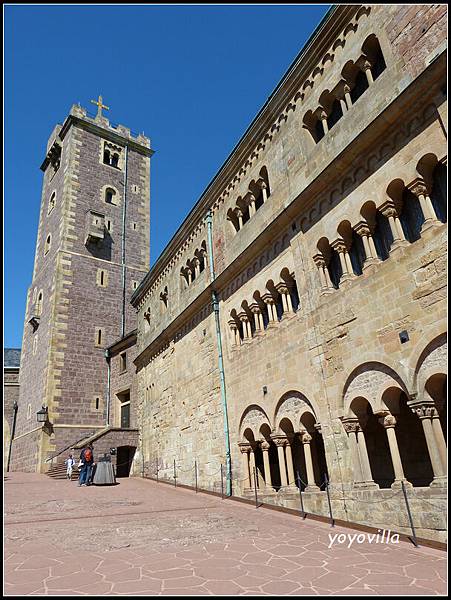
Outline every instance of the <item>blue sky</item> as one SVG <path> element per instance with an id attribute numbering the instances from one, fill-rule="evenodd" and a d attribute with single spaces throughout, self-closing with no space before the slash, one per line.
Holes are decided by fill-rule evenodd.
<path id="1" fill-rule="evenodd" d="M 151 5 L 43 6 L 12 5 L 5 7 L 5 109 L 4 280 L 5 322 L 4 347 L 20 347 L 27 289 L 31 282 L 39 214 L 42 174 L 39 167 L 44 157 L 47 139 L 56 123 L 64 121 L 72 104 L 78 102 L 89 110 L 96 109 L 89 101 L 101 94 L 111 110 L 106 114 L 111 120 L 148 135 L 156 152 L 151 161 L 151 263 L 152 265 L 237 142 L 328 9 L 330 5 L 227 5 L 223 6 Z"/>

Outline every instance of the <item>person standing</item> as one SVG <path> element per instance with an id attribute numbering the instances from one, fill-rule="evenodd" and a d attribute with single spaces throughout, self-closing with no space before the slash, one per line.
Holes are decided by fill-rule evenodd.
<path id="1" fill-rule="evenodd" d="M 89 443 L 82 451 L 80 455 L 80 469 L 79 486 L 86 486 L 90 485 L 90 482 L 94 460 L 93 449 Z"/>
<path id="2" fill-rule="evenodd" d="M 66 467 L 67 467 L 66 471 L 66 475 L 67 479 L 71 480 L 72 475 L 72 471 L 75 464 L 75 459 L 74 459 L 72 454 L 70 454 L 68 458 L 65 461 Z"/>

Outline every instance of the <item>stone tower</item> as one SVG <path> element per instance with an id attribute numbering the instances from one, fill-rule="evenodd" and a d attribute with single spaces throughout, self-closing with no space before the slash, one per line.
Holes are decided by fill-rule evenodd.
<path id="1" fill-rule="evenodd" d="M 136 315 L 128 300 L 149 268 L 150 192 L 150 140 L 143 135 L 135 136 L 124 126 L 113 127 L 99 109 L 96 118 L 90 118 L 82 107 L 74 105 L 64 124 L 56 126 L 48 142 L 46 156 L 41 166 L 44 177 L 32 284 L 28 290 L 21 357 L 19 406 L 10 469 L 42 472 L 47 470 L 51 456 L 76 442 L 105 428 L 110 423 L 107 386 L 108 374 L 104 349 L 136 327 Z M 38 422 L 37 413 L 44 406 L 49 413 L 45 423 Z"/>

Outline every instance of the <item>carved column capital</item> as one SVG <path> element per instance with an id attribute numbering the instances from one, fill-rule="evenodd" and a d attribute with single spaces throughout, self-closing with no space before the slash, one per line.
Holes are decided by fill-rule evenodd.
<path id="1" fill-rule="evenodd" d="M 360 427 L 359 421 L 356 419 L 347 419 L 342 421 L 343 426 L 347 434 L 353 433 L 357 433 L 359 431 Z"/>
<path id="2" fill-rule="evenodd" d="M 267 304 L 274 304 L 275 302 L 275 300 L 271 293 L 266 293 L 261 296 L 261 297 L 263 301 Z"/>
<path id="3" fill-rule="evenodd" d="M 288 439 L 284 436 L 275 436 L 271 438 L 277 447 L 285 446 L 288 442 Z"/>
<path id="4" fill-rule="evenodd" d="M 390 414 L 382 415 L 379 419 L 379 421 L 386 429 L 395 427 L 397 423 L 396 417 L 393 415 L 389 413 Z"/>
<path id="5" fill-rule="evenodd" d="M 269 451 L 270 445 L 270 443 L 266 441 L 262 441 L 264 442 L 261 442 L 261 446 L 262 450 L 266 452 Z"/>
<path id="6" fill-rule="evenodd" d="M 371 231 L 369 226 L 367 222 L 365 221 L 359 221 L 353 228 L 354 230 L 359 236 L 364 237 L 368 237 L 371 235 Z"/>
<path id="7" fill-rule="evenodd" d="M 249 308 L 253 314 L 257 314 L 261 313 L 261 309 L 259 305 L 256 302 L 249 305 Z"/>
<path id="8" fill-rule="evenodd" d="M 275 286 L 276 290 L 281 294 L 287 294 L 288 292 L 288 285 L 283 282 L 281 282 L 276 285 Z"/>
<path id="9" fill-rule="evenodd" d="M 389 199 L 380 206 L 378 210 L 385 216 L 388 217 L 397 217 L 398 213 L 394 204 L 393 200 Z"/>
<path id="10" fill-rule="evenodd" d="M 315 265 L 319 268 L 323 268 L 326 266 L 326 262 L 324 257 L 323 254 L 319 253 L 313 256 L 313 261 L 314 259 Z"/>
<path id="11" fill-rule="evenodd" d="M 237 313 L 239 314 L 237 315 L 241 322 L 246 322 L 250 319 L 249 318 L 246 312 L 242 311 L 244 312 Z"/>
<path id="12" fill-rule="evenodd" d="M 263 179 L 259 179 L 257 182 L 257 184 L 261 189 L 265 189 L 267 188 L 267 184 L 266 183 Z"/>
<path id="13" fill-rule="evenodd" d="M 429 194 L 428 193 L 428 188 L 425 181 L 421 178 L 417 178 L 407 186 L 410 191 L 417 196 L 423 195 L 422 196 Z"/>
<path id="14" fill-rule="evenodd" d="M 244 454 L 245 453 L 249 454 L 251 450 L 251 446 L 250 443 L 239 443 L 238 445 L 240 449 L 240 452 Z"/>
<path id="15" fill-rule="evenodd" d="M 337 239 L 330 244 L 331 247 L 339 253 L 343 253 L 347 252 L 347 247 L 345 242 L 341 239 Z"/>
<path id="16" fill-rule="evenodd" d="M 246 199 L 248 203 L 249 204 L 254 203 L 256 199 L 254 194 L 251 192 L 249 192 L 246 197 Z"/>
<path id="17" fill-rule="evenodd" d="M 303 444 L 308 444 L 311 442 L 312 438 L 312 436 L 307 432 L 301 432 L 301 440 Z"/>
<path id="18" fill-rule="evenodd" d="M 233 330 L 231 331 L 236 331 L 238 327 L 237 323 L 236 323 L 235 319 L 232 319 L 228 321 L 228 323 L 229 327 Z"/>

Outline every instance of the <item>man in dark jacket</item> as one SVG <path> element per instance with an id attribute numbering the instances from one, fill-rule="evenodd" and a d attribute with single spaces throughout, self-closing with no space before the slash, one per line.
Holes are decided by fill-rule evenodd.
<path id="1" fill-rule="evenodd" d="M 89 486 L 91 483 L 93 466 L 94 464 L 94 459 L 93 448 L 91 444 L 88 444 L 82 451 L 80 455 L 80 461 L 82 464 L 80 471 L 79 487 L 80 486 L 84 485 Z"/>

